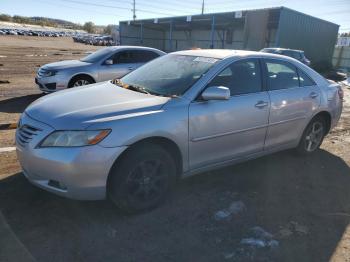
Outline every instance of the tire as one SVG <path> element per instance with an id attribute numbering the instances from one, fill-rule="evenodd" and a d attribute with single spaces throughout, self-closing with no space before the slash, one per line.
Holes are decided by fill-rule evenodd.
<path id="1" fill-rule="evenodd" d="M 296 150 L 299 155 L 309 155 L 317 151 L 322 143 L 326 133 L 326 122 L 323 117 L 317 116 L 315 118 L 313 118 L 305 129 L 302 136 L 298 146 Z"/>
<path id="2" fill-rule="evenodd" d="M 93 79 L 91 77 L 82 75 L 81 76 L 77 76 L 72 78 L 69 84 L 68 88 L 78 87 L 79 86 L 88 85 L 94 83 Z"/>
<path id="3" fill-rule="evenodd" d="M 143 143 L 131 149 L 112 169 L 108 183 L 108 196 L 119 208 L 128 213 L 136 213 L 152 209 L 158 206 L 166 199 L 166 195 L 170 192 L 176 180 L 176 165 L 172 156 L 164 149 L 159 145 L 147 143 Z"/>

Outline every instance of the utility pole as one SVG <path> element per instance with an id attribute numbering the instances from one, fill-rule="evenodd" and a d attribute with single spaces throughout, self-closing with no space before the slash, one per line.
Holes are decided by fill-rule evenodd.
<path id="1" fill-rule="evenodd" d="M 133 14 L 133 19 L 135 22 L 136 16 L 136 2 L 135 4 L 136 0 L 133 0 L 133 10 L 132 8 Z"/>
<path id="2" fill-rule="evenodd" d="M 201 13 L 203 16 L 204 12 L 204 0 L 202 0 L 202 11 Z"/>

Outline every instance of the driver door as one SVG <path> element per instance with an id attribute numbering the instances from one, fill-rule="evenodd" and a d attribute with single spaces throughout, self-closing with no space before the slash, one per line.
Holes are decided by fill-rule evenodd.
<path id="1" fill-rule="evenodd" d="M 189 109 L 189 144 L 190 166 L 193 169 L 208 165 L 227 161 L 244 156 L 262 151 L 264 147 L 264 142 L 267 129 L 270 103 L 268 93 L 262 89 L 262 77 L 259 60 L 257 59 L 245 59 L 233 63 L 216 76 L 207 86 L 220 86 L 229 87 L 232 97 L 228 100 L 217 100 L 203 101 L 199 99 L 191 103 Z"/>

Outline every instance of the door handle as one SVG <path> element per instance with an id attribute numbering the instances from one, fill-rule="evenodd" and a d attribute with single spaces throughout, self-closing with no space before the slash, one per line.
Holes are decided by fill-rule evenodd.
<path id="1" fill-rule="evenodd" d="M 315 92 L 311 92 L 309 96 L 311 97 L 309 98 L 314 98 L 318 97 L 318 94 Z"/>
<path id="2" fill-rule="evenodd" d="M 130 66 L 129 65 L 128 70 L 133 70 L 134 68 Z"/>
<path id="3" fill-rule="evenodd" d="M 260 109 L 264 108 L 264 107 L 268 106 L 268 102 L 263 101 L 259 101 L 255 104 L 255 108 L 256 107 Z"/>

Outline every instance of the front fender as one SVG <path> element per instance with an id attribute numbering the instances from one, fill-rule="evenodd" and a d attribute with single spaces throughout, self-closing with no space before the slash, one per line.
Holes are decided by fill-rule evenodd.
<path id="1" fill-rule="evenodd" d="M 101 122 L 94 123 L 87 128 L 90 129 L 110 129 L 113 131 L 99 144 L 104 147 L 110 147 L 129 146 L 147 138 L 160 137 L 168 139 L 175 143 L 180 150 L 182 156 L 184 172 L 188 167 L 188 107 L 179 106 L 170 110 L 163 109 L 155 111 L 142 112 L 119 116 L 105 120 Z"/>

